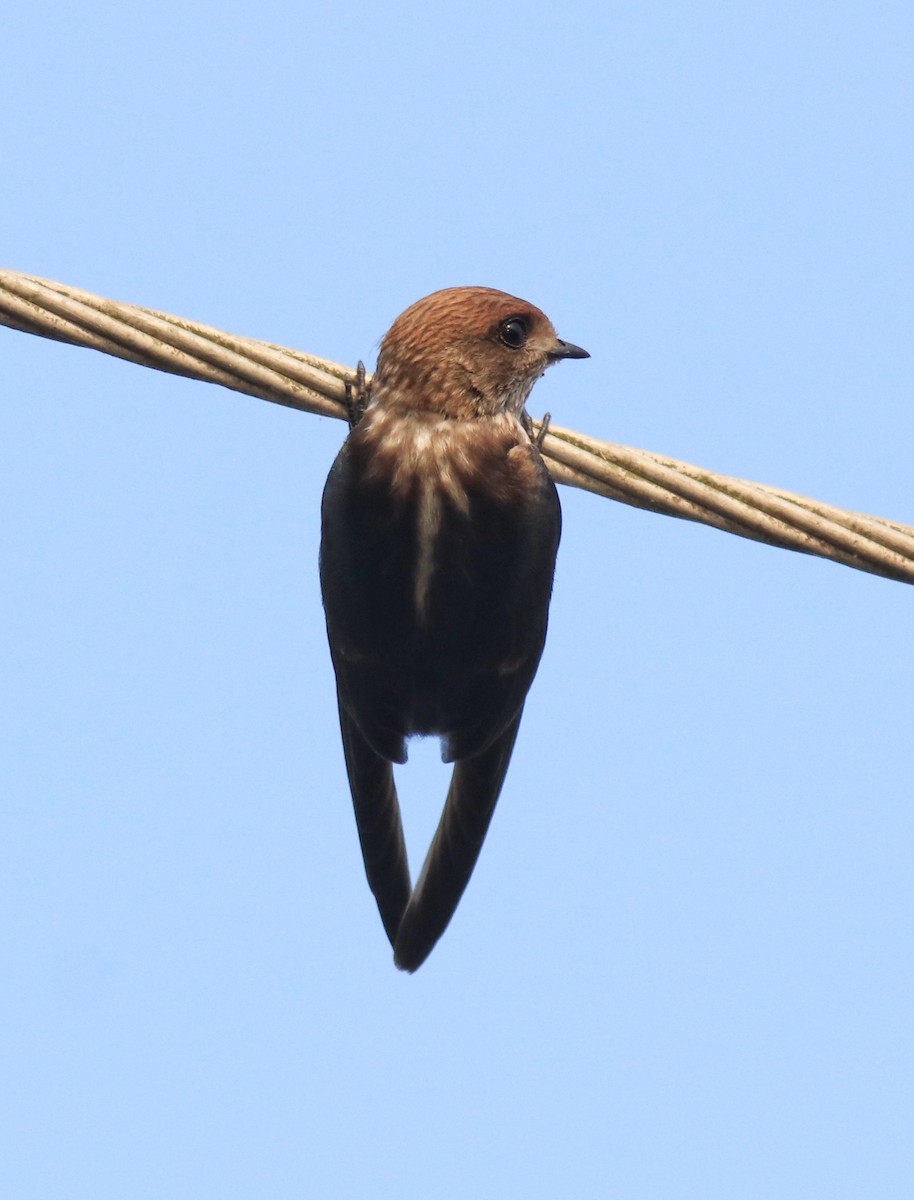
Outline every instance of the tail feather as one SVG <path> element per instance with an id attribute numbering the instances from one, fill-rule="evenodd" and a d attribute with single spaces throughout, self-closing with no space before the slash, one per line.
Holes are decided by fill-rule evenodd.
<path id="1" fill-rule="evenodd" d="M 502 734 L 485 750 L 476 756 L 460 759 L 455 764 L 445 806 L 418 881 L 404 912 L 393 945 L 396 966 L 413 973 L 423 963 L 446 928 L 470 879 L 488 829 L 510 760 L 521 716 L 522 708 Z"/>
<path id="2" fill-rule="evenodd" d="M 341 703 L 340 720 L 345 758 L 366 874 L 377 903 L 386 934 L 393 946 L 411 894 L 411 884 L 399 804 L 393 776 L 392 764 L 371 748 Z"/>

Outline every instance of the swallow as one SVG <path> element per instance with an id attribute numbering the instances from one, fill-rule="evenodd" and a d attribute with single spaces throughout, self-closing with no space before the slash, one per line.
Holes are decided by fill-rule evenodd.
<path id="1" fill-rule="evenodd" d="M 366 403 L 353 405 L 352 428 L 331 469 L 323 494 L 320 576 L 331 658 L 335 672 L 343 749 L 365 868 L 397 966 L 412 973 L 422 964 L 446 928 L 474 870 L 508 767 L 526 699 L 543 651 L 561 524 L 560 503 L 524 405 L 535 382 L 555 361 L 590 357 L 585 350 L 559 338 L 545 313 L 526 301 L 489 288 L 459 287 L 436 292 L 406 309 L 383 339 Z M 392 766 L 406 762 L 409 737 L 436 736 L 453 771 L 443 811 L 416 884 L 412 886 Z"/>

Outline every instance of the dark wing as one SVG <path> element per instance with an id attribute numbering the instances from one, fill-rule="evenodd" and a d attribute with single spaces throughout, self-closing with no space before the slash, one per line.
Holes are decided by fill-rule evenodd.
<path id="1" fill-rule="evenodd" d="M 536 673 L 545 641 L 555 562 L 561 527 L 561 511 L 555 486 L 532 447 L 524 486 L 507 499 L 490 485 L 498 464 L 468 487 L 469 517 L 463 521 L 458 514 L 441 526 L 440 565 L 432 582 L 438 623 L 430 632 L 429 653 L 423 664 L 429 672 L 428 694 L 435 697 L 439 707 L 439 728 L 444 734 L 444 756 L 447 762 L 475 756 L 500 736 L 518 716 Z"/>
<path id="2" fill-rule="evenodd" d="M 522 708 L 505 730 L 482 753 L 456 762 L 443 812 L 415 889 L 402 917 L 394 945 L 395 964 L 403 970 L 413 972 L 421 966 L 448 925 L 472 874 L 488 829 L 510 760 L 522 713 Z"/>
<path id="3" fill-rule="evenodd" d="M 405 503 L 395 500 L 384 483 L 367 484 L 351 451 L 352 434 L 332 467 L 323 495 L 320 576 L 329 640 L 341 706 L 346 709 L 375 751 L 394 762 L 405 762 L 405 715 L 409 707 L 409 674 L 406 648 L 411 642 L 411 586 L 415 558 L 414 515 Z"/>

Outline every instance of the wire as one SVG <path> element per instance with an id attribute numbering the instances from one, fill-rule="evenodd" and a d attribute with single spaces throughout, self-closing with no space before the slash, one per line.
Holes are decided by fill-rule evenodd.
<path id="1" fill-rule="evenodd" d="M 775 546 L 827 558 L 853 568 L 914 584 L 914 526 L 850 511 L 774 487 L 731 477 L 668 457 L 601 440 L 550 424 L 541 448 L 556 481 L 647 510 L 697 522 Z M 149 367 L 208 382 L 303 411 L 346 420 L 346 388 L 356 381 L 356 369 L 308 353 L 233 334 L 180 317 L 112 300 L 63 284 L 0 268 L 0 325 L 75 345 L 88 347 Z"/>

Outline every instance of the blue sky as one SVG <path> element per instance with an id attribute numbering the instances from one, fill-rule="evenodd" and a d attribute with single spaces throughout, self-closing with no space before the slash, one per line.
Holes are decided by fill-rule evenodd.
<path id="1" fill-rule="evenodd" d="M 308 1196 L 664 1200 L 908 1197 L 914 1188 L 912 598 L 909 587 L 562 489 L 565 524 L 547 647 L 488 843 L 453 926 L 415 978 L 397 973 L 365 882 L 346 787 L 316 573 L 319 496 L 344 426 L 86 352 L 0 329 L 0 795 L 0 1194 L 13 1200 Z M 573 428 L 912 523 L 914 11 L 903 3 L 682 4 L 389 6 L 183 5 L 20 6 L 4 16 L 0 207 L 5 265 L 345 361 L 367 360 L 397 312 L 436 287 L 494 285 L 534 301 L 593 359 L 559 366 L 537 386 L 530 408 Z M 400 778 L 414 860 L 436 822 L 448 774 L 424 742 Z"/>

